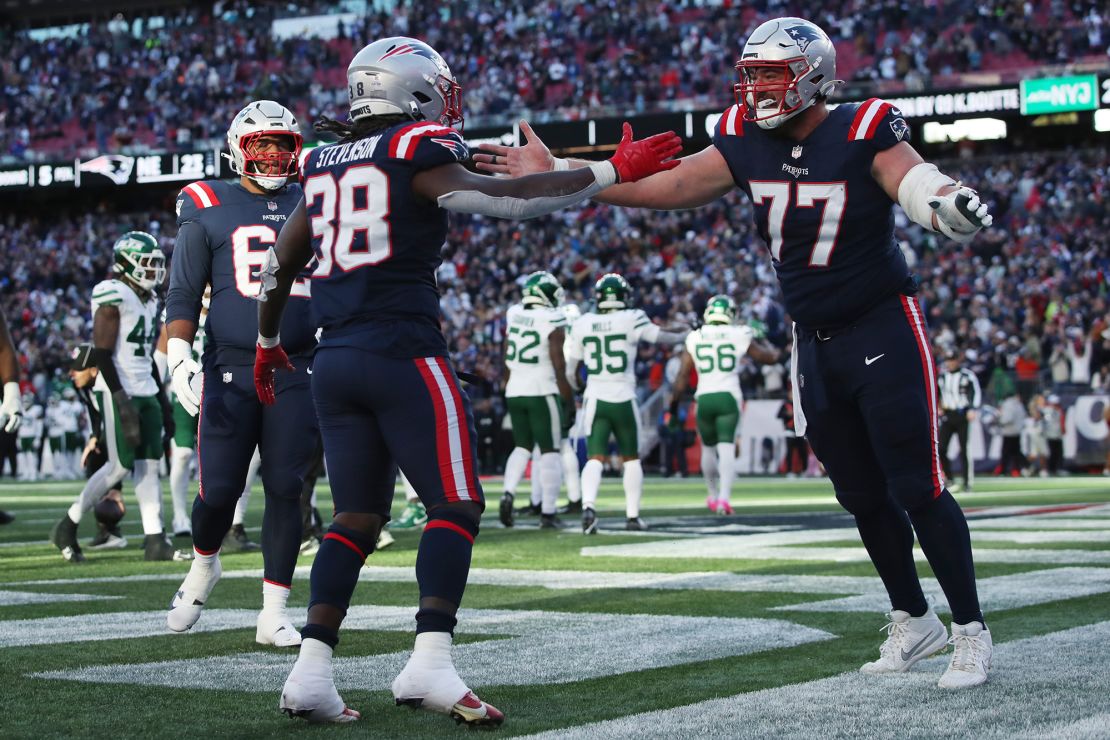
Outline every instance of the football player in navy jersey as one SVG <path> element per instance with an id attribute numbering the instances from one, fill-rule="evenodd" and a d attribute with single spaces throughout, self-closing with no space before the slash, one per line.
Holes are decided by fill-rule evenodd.
<path id="1" fill-rule="evenodd" d="M 264 563 L 263 606 L 257 621 L 256 642 L 282 647 L 300 645 L 300 636 L 285 613 L 301 538 L 300 492 L 303 478 L 315 450 L 318 434 L 309 384 L 310 358 L 316 342 L 309 304 L 309 287 L 303 278 L 294 283 L 281 331 L 290 354 L 297 360 L 297 372 L 283 375 L 277 387 L 276 404 L 263 408 L 254 393 L 252 368 L 257 327 L 256 301 L 259 285 L 255 275 L 286 219 L 302 198 L 301 186 L 289 181 L 297 172 L 302 139 L 294 114 L 274 101 L 260 100 L 247 105 L 235 118 L 228 132 L 231 166 L 239 181 L 205 180 L 185 186 L 177 202 L 179 229 L 173 256 L 166 316 L 168 328 L 167 360 L 177 400 L 189 414 L 199 415 L 197 444 L 199 492 L 192 509 L 192 533 L 195 555 L 189 572 L 171 602 L 166 624 L 177 633 L 195 625 L 221 573 L 219 551 L 230 528 L 256 444 L 261 453 L 261 473 L 266 499 L 261 538 Z M 205 325 L 206 339 L 201 368 L 191 355 L 206 287 L 210 282 L 211 294 Z"/>
<path id="2" fill-rule="evenodd" d="M 835 47 L 821 28 L 797 17 L 764 22 L 750 35 L 738 63 L 737 103 L 722 114 L 711 147 L 679 160 L 681 166 L 642 181 L 609 188 L 597 200 L 617 205 L 667 209 L 691 208 L 710 203 L 738 186 L 753 200 L 757 227 L 768 246 L 795 329 L 794 389 L 796 434 L 805 435 L 833 481 L 838 501 L 854 516 L 863 542 L 893 602 L 881 658 L 862 667 L 865 673 L 899 673 L 951 642 L 955 651 L 939 686 L 957 689 L 986 682 L 992 641 L 979 607 L 968 527 L 960 507 L 944 486 L 938 450 L 934 367 L 924 316 L 915 297 L 916 284 L 893 237 L 893 203 L 899 203 L 912 221 L 964 243 L 993 221 L 977 193 L 939 172 L 909 145 L 909 127 L 896 107 L 878 98 L 829 110 L 825 100 L 835 87 Z M 495 146 L 476 158 L 480 170 L 513 176 L 585 164 L 556 159 L 525 124 L 529 145 L 519 148 Z M 952 608 L 952 638 L 929 606 L 918 581 L 913 555 L 914 532 Z"/>
<path id="3" fill-rule="evenodd" d="M 461 90 L 439 53 L 416 39 L 397 37 L 377 41 L 360 50 L 348 67 L 351 123 L 322 120 L 323 128 L 341 134 L 340 142 L 311 151 L 303 169 L 304 201 L 289 218 L 263 271 L 255 378 L 260 399 L 271 404 L 287 370 L 302 364 L 285 356 L 285 326 L 279 326 L 294 279 L 313 258 L 313 312 L 323 333 L 314 359 L 312 383 L 336 514 L 312 566 L 310 604 L 300 655 L 282 690 L 281 707 L 288 713 L 315 721 L 349 722 L 360 716 L 340 699 L 332 678 L 332 653 L 362 565 L 389 515 L 394 485 L 394 463 L 400 464 L 427 509 L 428 518 L 415 563 L 420 594 L 415 651 L 392 687 L 396 702 L 438 711 L 472 725 L 499 725 L 503 714 L 478 698 L 457 675 L 451 655 L 452 637 L 485 502 L 476 472 L 477 444 L 471 405 L 448 359 L 435 276 L 447 231 L 449 210 L 521 220 L 582 201 L 617 181 L 630 182 L 670 167 L 682 144 L 672 132 L 633 142 L 629 126 L 613 158 L 579 170 L 516 179 L 494 178 L 472 173 L 460 164 L 470 158 L 464 138 L 451 126 L 462 122 Z"/>

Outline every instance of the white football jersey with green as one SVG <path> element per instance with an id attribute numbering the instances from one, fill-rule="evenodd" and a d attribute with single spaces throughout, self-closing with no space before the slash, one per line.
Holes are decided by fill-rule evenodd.
<path id="1" fill-rule="evenodd" d="M 555 331 L 566 327 L 567 323 L 563 312 L 558 309 L 539 306 L 524 307 L 521 303 L 510 307 L 506 315 L 506 347 L 505 362 L 511 373 L 505 391 L 505 397 L 522 397 L 545 396 L 558 393 L 554 367 L 551 361 L 549 336 Z"/>
<path id="2" fill-rule="evenodd" d="M 99 283 L 94 287 L 92 295 L 92 313 L 102 306 L 116 306 L 120 314 L 119 331 L 113 355 L 113 360 L 123 390 L 130 396 L 151 397 L 157 395 L 157 386 L 152 373 L 152 356 L 159 329 L 157 301 L 152 297 L 144 302 L 132 288 L 119 280 L 109 279 Z M 98 374 L 95 386 L 96 390 L 109 390 L 102 376 Z"/>
<path id="3" fill-rule="evenodd" d="M 739 380 L 740 359 L 746 354 L 754 338 L 752 329 L 748 326 L 722 325 L 707 324 L 689 334 L 685 341 L 685 349 L 691 356 L 698 375 L 698 381 L 695 398 L 710 393 L 729 392 L 740 402 L 742 398 Z"/>
<path id="4" fill-rule="evenodd" d="M 583 398 L 616 403 L 635 399 L 636 386 L 635 369 L 637 346 L 640 341 L 656 342 L 661 328 L 652 323 L 641 309 L 625 309 L 605 313 L 584 313 L 571 327 L 565 353 L 568 360 L 568 368 L 575 368 L 579 359 L 585 364 L 588 376 Z"/>

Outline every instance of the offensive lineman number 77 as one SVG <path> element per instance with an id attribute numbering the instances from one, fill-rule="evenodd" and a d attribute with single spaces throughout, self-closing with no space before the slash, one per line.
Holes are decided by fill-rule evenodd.
<path id="1" fill-rule="evenodd" d="M 795 205 L 800 208 L 814 207 L 817 201 L 825 201 L 819 232 L 808 262 L 810 267 L 828 267 L 834 248 L 846 202 L 846 183 L 842 181 L 826 183 L 796 183 L 796 193 Z M 751 195 L 754 204 L 758 205 L 769 199 L 767 226 L 770 237 L 770 250 L 773 258 L 777 263 L 782 261 L 783 235 L 783 225 L 791 194 L 791 181 L 750 181 Z"/>

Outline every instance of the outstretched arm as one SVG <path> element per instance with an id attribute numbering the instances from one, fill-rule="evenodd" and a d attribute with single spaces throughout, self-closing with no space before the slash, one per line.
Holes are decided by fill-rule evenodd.
<path id="1" fill-rule="evenodd" d="M 313 256 L 311 240 L 303 197 L 283 226 L 273 247 L 268 251 L 266 261 L 258 272 L 261 285 L 258 298 L 259 304 L 258 313 L 259 343 L 264 347 L 273 347 L 279 344 L 279 329 L 282 315 L 294 281 Z"/>
<path id="2" fill-rule="evenodd" d="M 980 201 L 978 193 L 940 172 L 936 166 L 925 162 L 909 143 L 903 141 L 876 154 L 872 163 L 872 175 L 891 199 L 899 203 L 910 219 L 927 229 L 940 232 L 960 243 L 969 242 L 980 229 L 989 227 L 993 222 L 988 206 Z"/>
<path id="3" fill-rule="evenodd" d="M 668 210 L 692 208 L 707 204 L 721 197 L 735 187 L 730 170 L 719 151 L 712 145 L 696 154 L 681 158 L 677 167 L 651 176 L 635 183 L 624 183 L 608 188 L 594 199 L 614 205 Z M 484 172 L 515 177 L 554 170 L 583 168 L 589 165 L 588 161 L 575 159 L 567 160 L 554 158 L 546 146 L 525 121 L 520 121 L 521 130 L 527 138 L 527 144 L 521 147 L 510 147 L 488 144 L 483 146 L 485 152 L 476 154 L 474 158 L 477 168 Z"/>
<path id="4" fill-rule="evenodd" d="M 616 183 L 632 183 L 660 172 L 678 167 L 678 162 L 669 159 L 681 151 L 681 140 L 672 131 L 633 142 L 631 126 L 625 122 L 622 139 L 613 157 L 603 162 L 585 163 L 583 167 L 565 171 L 536 173 L 510 178 L 492 178 L 471 173 L 456 162 L 418 173 L 413 179 L 413 188 L 421 196 L 448 210 L 512 219 L 525 219 L 549 213 L 585 200 Z"/>

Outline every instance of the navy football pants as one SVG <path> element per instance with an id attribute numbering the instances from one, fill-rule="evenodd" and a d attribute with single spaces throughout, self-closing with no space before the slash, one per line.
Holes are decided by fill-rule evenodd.
<path id="1" fill-rule="evenodd" d="M 477 444 L 471 405 L 448 360 L 442 357 L 403 359 L 385 357 L 351 347 L 319 347 L 313 365 L 312 387 L 336 513 L 374 513 L 388 520 L 394 490 L 396 461 L 430 511 L 444 502 L 473 501 L 484 507 L 483 493 L 476 472 Z"/>
<path id="2" fill-rule="evenodd" d="M 290 584 L 300 542 L 300 496 L 303 478 L 313 458 L 319 436 L 310 387 L 310 366 L 307 358 L 294 358 L 295 372 L 278 371 L 275 383 L 276 403 L 265 407 L 258 401 L 253 381 L 253 366 L 222 366 L 205 371 L 197 444 L 200 485 L 198 497 L 209 515 L 204 521 L 218 521 L 219 525 L 207 524 L 208 529 L 224 529 L 219 532 L 200 532 L 201 536 L 218 537 L 220 542 L 230 525 L 235 505 L 243 490 L 247 472 L 255 447 L 259 447 L 261 461 L 260 472 L 267 500 L 267 510 L 263 524 L 263 552 L 266 562 L 266 578 L 286 586 Z M 198 534 L 198 516 L 194 507 L 194 540 Z M 278 517 L 273 516 L 271 511 L 281 511 Z"/>
<path id="3" fill-rule="evenodd" d="M 944 485 L 938 447 L 937 394 L 934 364 L 923 314 L 914 298 L 898 296 L 885 300 L 849 328 L 832 336 L 798 330 L 798 383 L 802 407 L 808 426 L 805 436 L 830 475 L 840 504 L 854 515 L 861 538 L 891 598 L 892 607 L 919 617 L 927 608 L 913 557 L 914 532 L 949 602 L 954 621 L 963 624 L 982 619 L 977 596 L 971 545 L 966 518 Z"/>

